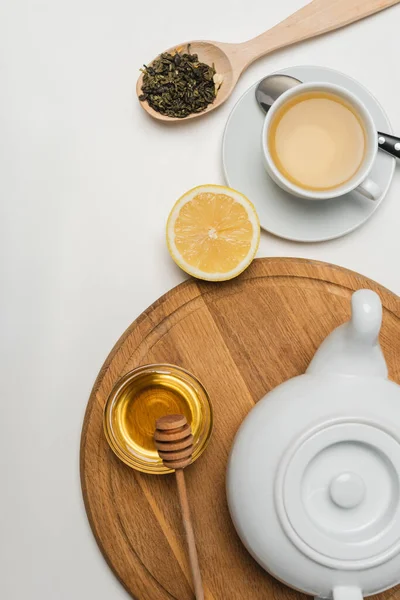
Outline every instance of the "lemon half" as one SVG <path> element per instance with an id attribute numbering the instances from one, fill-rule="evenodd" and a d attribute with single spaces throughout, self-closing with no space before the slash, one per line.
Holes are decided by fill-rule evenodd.
<path id="1" fill-rule="evenodd" d="M 260 237 L 260 226 L 258 216 L 252 203 L 242 194 L 228 187 L 216 185 L 204 185 L 192 189 L 183 195 L 176 203 L 169 216 L 167 224 L 167 242 L 169 251 L 174 261 L 186 272 L 194 277 L 210 281 L 221 281 L 234 278 L 250 265 L 258 249 Z"/>

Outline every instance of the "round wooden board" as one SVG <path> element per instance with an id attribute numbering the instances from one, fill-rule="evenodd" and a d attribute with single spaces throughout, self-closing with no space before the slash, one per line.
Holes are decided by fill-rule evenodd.
<path id="1" fill-rule="evenodd" d="M 170 291 L 141 315 L 120 338 L 101 369 L 90 397 L 84 422 L 81 445 L 81 479 L 86 509 L 94 535 L 107 561 L 127 590 L 138 600 L 190 600 L 193 596 L 173 476 L 150 476 L 135 472 L 120 462 L 108 448 L 102 429 L 103 406 L 115 382 L 128 371 L 142 364 L 158 362 L 174 363 L 194 372 L 208 389 L 214 409 L 215 427 L 211 441 L 204 455 L 186 470 L 188 487 L 205 589 L 206 600 L 266 600 L 294 600 L 302 595 L 277 582 L 262 570 L 244 549 L 233 528 L 228 512 L 225 494 L 225 472 L 228 455 L 234 435 L 243 419 L 254 404 L 270 390 L 285 380 L 304 372 L 315 350 L 332 329 L 349 318 L 350 298 L 354 290 L 367 287 L 379 292 L 384 308 L 381 343 L 388 362 L 391 378 L 400 382 L 400 299 L 364 276 L 328 264 L 296 259 L 259 259 L 238 279 L 222 284 L 212 284 L 190 280 Z M 396 594 L 396 589 L 384 593 L 385 599 Z"/>

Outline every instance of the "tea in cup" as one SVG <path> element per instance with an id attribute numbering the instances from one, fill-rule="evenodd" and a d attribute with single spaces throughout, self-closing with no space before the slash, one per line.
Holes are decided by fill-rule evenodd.
<path id="1" fill-rule="evenodd" d="M 372 117 L 364 105 L 356 96 L 340 86 L 326 83 L 307 83 L 291 88 L 276 100 L 266 116 L 262 133 L 262 146 L 266 170 L 277 184 L 286 191 L 302 198 L 317 200 L 339 197 L 355 189 L 370 200 L 377 200 L 381 194 L 379 187 L 368 177 L 374 163 L 378 148 L 377 133 Z"/>

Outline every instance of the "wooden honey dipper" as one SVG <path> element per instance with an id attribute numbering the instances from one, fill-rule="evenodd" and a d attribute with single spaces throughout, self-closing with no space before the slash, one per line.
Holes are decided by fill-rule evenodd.
<path id="1" fill-rule="evenodd" d="M 163 461 L 164 466 L 175 471 L 179 499 L 183 523 L 187 541 L 192 578 L 194 586 L 195 596 L 196 600 L 204 600 L 204 593 L 197 553 L 193 528 L 191 519 L 185 479 L 183 470 L 191 463 L 193 450 L 193 436 L 185 415 L 167 415 L 157 420 L 156 425 L 156 430 L 154 436 L 155 444 L 159 455 Z"/>

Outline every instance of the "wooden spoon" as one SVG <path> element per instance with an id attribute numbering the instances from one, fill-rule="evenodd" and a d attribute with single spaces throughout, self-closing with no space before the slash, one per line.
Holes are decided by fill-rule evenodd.
<path id="1" fill-rule="evenodd" d="M 146 101 L 141 102 L 143 109 L 150 115 L 158 120 L 170 122 L 186 120 L 201 116 L 213 110 L 223 104 L 231 94 L 240 76 L 249 65 L 260 57 L 276 50 L 339 28 L 361 19 L 398 3 L 400 0 L 314 0 L 277 25 L 255 38 L 243 43 L 235 44 L 206 41 L 190 41 L 190 51 L 199 55 L 200 61 L 210 65 L 214 62 L 217 73 L 223 75 L 223 83 L 217 94 L 215 101 L 206 108 L 203 112 L 191 114 L 183 119 L 165 116 L 152 109 Z M 137 96 L 141 94 L 143 74 L 138 79 L 136 88 Z M 168 52 L 174 52 L 177 47 L 185 47 L 188 43 L 169 48 Z"/>
<path id="2" fill-rule="evenodd" d="M 186 535 L 191 570 L 196 600 L 204 600 L 204 594 L 199 566 L 194 534 L 190 513 L 189 505 L 183 469 L 191 463 L 193 450 L 193 438 L 190 427 L 184 415 L 168 415 L 157 420 L 154 438 L 155 444 L 159 454 L 165 466 L 170 469 L 174 469 L 175 473 L 183 523 Z"/>

